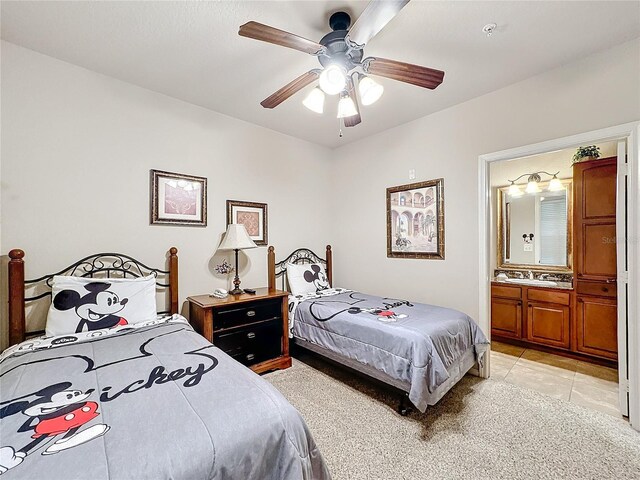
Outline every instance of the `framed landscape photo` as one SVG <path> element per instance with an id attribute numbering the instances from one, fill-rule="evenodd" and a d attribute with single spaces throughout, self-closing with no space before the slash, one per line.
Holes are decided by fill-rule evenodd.
<path id="1" fill-rule="evenodd" d="M 207 226 L 207 178 L 156 170 L 151 170 L 150 186 L 151 194 L 150 208 L 151 212 L 151 224 L 162 224 Z"/>
<path id="2" fill-rule="evenodd" d="M 442 178 L 428 181 L 387 188 L 386 198 L 387 204 L 387 257 L 398 258 L 444 259 L 445 242 L 444 235 L 444 180 Z"/>
<path id="3" fill-rule="evenodd" d="M 268 241 L 268 229 L 267 204 L 263 203 L 249 202 L 231 200 L 227 200 L 227 226 L 230 224 L 240 224 L 244 225 L 249 235 L 256 245 L 261 246 L 266 246 Z"/>

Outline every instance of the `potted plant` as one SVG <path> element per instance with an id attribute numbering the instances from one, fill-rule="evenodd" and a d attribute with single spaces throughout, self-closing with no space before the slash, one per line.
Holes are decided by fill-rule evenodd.
<path id="1" fill-rule="evenodd" d="M 596 159 L 600 157 L 600 148 L 594 145 L 589 146 L 579 147 L 573 157 L 573 164 L 578 163 L 584 161 L 592 160 Z"/>

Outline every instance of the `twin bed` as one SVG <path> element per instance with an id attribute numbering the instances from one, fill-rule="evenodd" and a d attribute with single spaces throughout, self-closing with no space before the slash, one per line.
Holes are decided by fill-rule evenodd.
<path id="1" fill-rule="evenodd" d="M 398 410 L 403 416 L 408 413 L 407 397 L 420 412 L 439 401 L 464 375 L 475 367 L 479 370 L 484 362 L 489 342 L 475 322 L 468 316 L 456 310 L 411 302 L 403 299 L 375 296 L 339 288 L 327 288 L 298 295 L 290 295 L 289 319 L 291 336 L 295 344 L 392 386 L 401 392 Z M 327 246 L 325 259 L 308 249 L 297 249 L 281 261 L 276 261 L 273 246 L 268 251 L 269 287 L 286 290 L 291 286 L 288 278 L 288 265 L 318 265 L 325 269 L 328 285 L 332 287 L 332 248 Z M 308 271 L 307 278 L 314 279 L 317 269 Z"/>
<path id="2" fill-rule="evenodd" d="M 0 473 L 3 479 L 169 479 L 217 479 L 270 480 L 330 479 L 329 471 L 303 419 L 275 388 L 198 335 L 178 312 L 177 277 L 177 249 L 171 249 L 168 260 L 170 270 L 152 269 L 125 255 L 103 254 L 87 257 L 59 273 L 24 282 L 24 252 L 14 249 L 10 254 L 10 346 L 0 357 L 1 398 L 0 403 Z M 125 308 L 116 314 L 128 319 L 109 329 L 95 329 L 45 338 L 37 337 L 25 341 L 25 304 L 31 309 L 50 297 L 55 276 L 71 275 L 96 279 L 96 283 L 115 283 L 114 277 L 155 277 L 157 290 L 169 290 L 168 311 L 148 321 L 134 323 Z M 94 318 L 99 306 L 122 308 L 124 299 L 104 291 L 86 300 L 67 294 L 77 300 L 76 312 L 89 312 L 86 318 Z M 25 282 L 28 291 L 36 291 L 25 299 Z M 123 306 L 131 306 L 132 297 Z"/>
<path id="3" fill-rule="evenodd" d="M 0 474 L 7 478 L 96 479 L 142 478 L 275 480 L 330 479 L 329 471 L 302 417 L 273 386 L 198 335 L 178 312 L 178 249 L 171 248 L 167 257 L 168 270 L 151 268 L 126 255 L 110 253 L 89 256 L 57 273 L 24 281 L 24 251 L 12 250 L 9 255 L 9 311 L 10 347 L 0 355 L 0 429 Z M 295 344 L 388 384 L 401 392 L 400 414 L 408 413 L 407 398 L 421 411 L 436 403 L 468 371 L 484 362 L 488 341 L 471 318 L 454 310 L 330 287 L 332 280 L 332 250 L 328 245 L 324 259 L 307 249 L 299 249 L 277 263 L 273 246 L 268 249 L 269 289 L 289 289 L 288 270 L 299 266 L 310 291 L 290 296 L 290 334 Z M 166 310 L 158 314 L 154 296 L 151 317 L 138 322 L 131 314 L 136 295 L 117 294 L 119 278 L 150 281 L 152 293 L 166 291 Z M 53 336 L 48 325 L 54 307 L 57 315 L 77 315 L 82 319 L 76 330 Z M 36 311 L 51 302 L 46 335 L 26 328 L 26 307 Z M 81 282 L 76 291 L 60 289 L 72 279 Z"/>

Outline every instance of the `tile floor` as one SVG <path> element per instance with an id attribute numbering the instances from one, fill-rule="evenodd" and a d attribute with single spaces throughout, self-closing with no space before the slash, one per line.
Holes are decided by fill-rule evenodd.
<path id="1" fill-rule="evenodd" d="M 491 356 L 491 377 L 495 380 L 501 380 L 575 403 L 584 407 L 603 412 L 617 417 L 621 417 L 618 407 L 618 375 L 617 370 L 535 350 L 527 349 L 493 341 Z"/>

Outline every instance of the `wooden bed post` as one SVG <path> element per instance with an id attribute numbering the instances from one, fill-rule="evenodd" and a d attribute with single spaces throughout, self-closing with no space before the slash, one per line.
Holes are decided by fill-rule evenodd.
<path id="1" fill-rule="evenodd" d="M 10 260 L 8 266 L 9 300 L 9 342 L 11 346 L 25 340 L 25 288 L 24 263 L 23 258 L 25 254 L 23 250 L 18 249 L 14 249 L 9 252 Z"/>
<path id="2" fill-rule="evenodd" d="M 276 291 L 276 283 L 275 260 L 275 252 L 273 246 L 268 246 L 268 287 L 269 291 Z"/>
<path id="3" fill-rule="evenodd" d="M 169 259 L 169 289 L 171 309 L 170 309 L 172 314 L 178 313 L 178 258 L 177 254 L 178 250 L 176 247 L 171 247 L 169 251 L 170 254 Z"/>
<path id="4" fill-rule="evenodd" d="M 327 278 L 329 282 L 329 284 L 332 288 L 334 287 L 332 279 L 332 252 L 331 245 L 327 245 L 326 248 L 326 264 Z"/>

